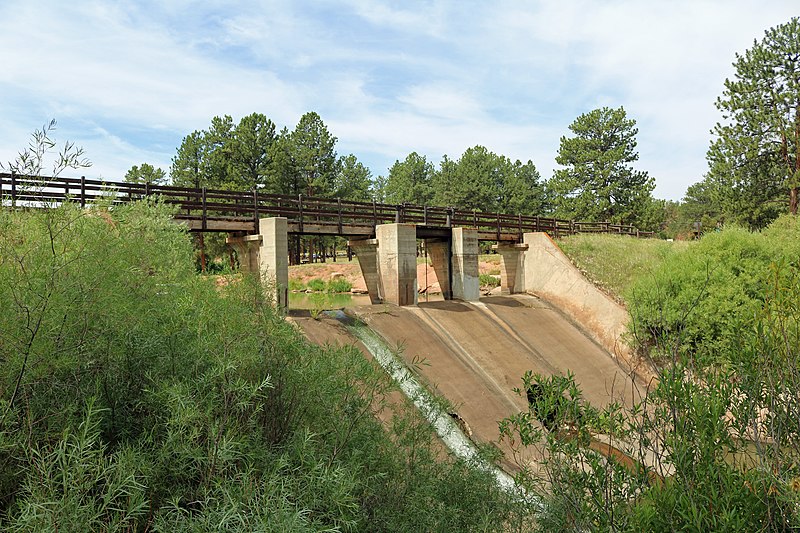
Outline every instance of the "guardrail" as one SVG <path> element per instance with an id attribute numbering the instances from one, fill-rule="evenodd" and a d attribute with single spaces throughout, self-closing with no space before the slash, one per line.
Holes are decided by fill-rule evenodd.
<path id="1" fill-rule="evenodd" d="M 387 223 L 412 223 L 429 227 L 473 227 L 478 229 L 483 239 L 515 235 L 520 239 L 525 232 L 546 232 L 557 237 L 577 233 L 612 233 L 643 237 L 653 236 L 653 232 L 642 232 L 630 225 L 619 225 L 606 222 L 585 222 L 538 216 L 461 210 L 452 208 L 403 204 L 388 204 L 299 195 L 268 194 L 255 190 L 245 192 L 203 188 L 193 188 L 95 180 L 81 178 L 42 178 L 0 173 L 0 196 L 5 206 L 50 207 L 69 200 L 83 207 L 99 201 L 117 205 L 157 195 L 166 203 L 177 207 L 176 219 L 194 222 L 193 228 L 208 232 L 216 222 L 241 223 L 242 227 L 253 230 L 258 227 L 259 218 L 265 216 L 284 216 L 304 234 L 306 224 L 336 229 L 339 235 L 348 235 L 353 228 L 368 228 Z"/>

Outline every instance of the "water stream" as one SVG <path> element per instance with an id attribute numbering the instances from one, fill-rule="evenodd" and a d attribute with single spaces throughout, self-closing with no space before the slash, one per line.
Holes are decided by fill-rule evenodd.
<path id="1" fill-rule="evenodd" d="M 504 490 L 529 500 L 538 501 L 537 497 L 527 493 L 523 488 L 518 486 L 510 475 L 481 457 L 473 442 L 466 436 L 453 418 L 439 406 L 426 389 L 406 366 L 386 345 L 383 340 L 365 324 L 341 311 L 341 310 L 325 312 L 342 323 L 355 337 L 359 339 L 383 368 L 397 383 L 403 392 L 429 421 L 446 446 L 458 457 L 468 462 L 476 468 L 492 473 L 498 485 Z"/>

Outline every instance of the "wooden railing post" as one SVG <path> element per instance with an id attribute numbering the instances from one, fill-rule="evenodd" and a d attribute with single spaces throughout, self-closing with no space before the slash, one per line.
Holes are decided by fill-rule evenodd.
<path id="1" fill-rule="evenodd" d="M 207 202 L 206 193 L 206 187 L 202 187 L 202 217 L 201 226 L 203 232 L 207 229 L 207 213 L 206 200 Z"/>
<path id="2" fill-rule="evenodd" d="M 12 207 L 16 207 L 17 191 L 16 173 L 12 172 L 11 177 L 11 191 Z"/>
<path id="3" fill-rule="evenodd" d="M 64 181 L 64 202 L 66 202 L 68 198 L 70 189 L 68 181 Z"/>
<path id="4" fill-rule="evenodd" d="M 85 176 L 81 176 L 80 181 L 80 202 L 81 208 L 85 208 L 86 204 L 86 199 L 85 180 Z"/>
<path id="5" fill-rule="evenodd" d="M 427 205 L 424 205 L 423 208 L 423 225 L 427 226 L 428 220 L 428 210 Z"/>
<path id="6" fill-rule="evenodd" d="M 337 198 L 337 209 L 338 229 L 338 233 L 341 235 L 343 231 L 342 216 L 341 198 Z"/>
<path id="7" fill-rule="evenodd" d="M 402 220 L 401 213 L 402 206 L 399 204 L 396 205 L 395 223 L 401 223 Z"/>
<path id="8" fill-rule="evenodd" d="M 497 214 L 497 230 L 496 228 L 497 235 L 497 239 L 498 243 L 500 241 L 501 231 L 501 215 L 498 211 Z"/>
<path id="9" fill-rule="evenodd" d="M 298 199 L 299 221 L 299 229 L 302 234 L 304 228 L 303 219 L 303 197 L 302 193 L 298 195 Z"/>
<path id="10" fill-rule="evenodd" d="M 377 209 L 376 202 L 373 198 L 372 204 L 373 222 L 373 230 L 377 225 Z"/>
<path id="11" fill-rule="evenodd" d="M 446 211 L 446 227 L 451 228 L 452 228 L 452 221 L 454 209 L 452 207 L 448 207 Z"/>
<path id="12" fill-rule="evenodd" d="M 257 231 L 259 228 L 259 202 L 258 189 L 254 187 L 253 194 L 253 217 L 255 226 L 254 226 Z"/>

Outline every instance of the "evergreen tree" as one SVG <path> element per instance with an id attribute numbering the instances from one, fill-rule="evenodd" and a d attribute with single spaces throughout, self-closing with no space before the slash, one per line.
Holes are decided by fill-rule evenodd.
<path id="1" fill-rule="evenodd" d="M 356 155 L 350 154 L 339 159 L 338 171 L 334 184 L 334 196 L 345 199 L 361 201 L 365 201 L 370 199 L 371 174 L 370 170 L 357 160 Z"/>
<path id="2" fill-rule="evenodd" d="M 332 194 L 334 187 L 334 182 L 338 165 L 337 155 L 334 148 L 337 140 L 335 136 L 331 135 L 321 118 L 316 112 L 308 112 L 302 116 L 298 124 L 291 135 L 288 147 L 290 152 L 296 180 L 295 188 L 305 194 L 322 196 Z"/>
<path id="3" fill-rule="evenodd" d="M 242 118 L 234 130 L 231 142 L 231 170 L 234 184 L 237 189 L 245 190 L 274 188 L 271 165 L 272 161 L 271 152 L 276 139 L 274 123 L 261 113 L 253 113 Z"/>
<path id="4" fill-rule="evenodd" d="M 148 183 L 158 185 L 164 185 L 167 180 L 166 172 L 162 168 L 157 168 L 147 163 L 142 163 L 141 166 L 134 165 L 128 171 L 125 176 L 124 180 L 129 183 Z"/>
<path id="5" fill-rule="evenodd" d="M 800 20 L 796 16 L 787 23 L 768 30 L 761 42 L 754 41 L 753 46 L 742 55 L 736 55 L 734 80 L 725 80 L 725 90 L 715 105 L 723 112 L 724 123 L 718 123 L 714 129 L 716 137 L 708 152 L 709 179 L 722 187 L 726 209 L 746 213 L 788 194 L 789 212 L 797 214 L 800 179 Z M 756 225 L 765 225 L 776 213 L 765 212 L 755 218 Z"/>
<path id="6" fill-rule="evenodd" d="M 413 151 L 401 163 L 398 159 L 390 169 L 382 191 L 386 202 L 395 204 L 408 203 L 419 205 L 428 205 L 433 198 L 432 179 L 434 172 L 434 167 L 425 157 Z"/>
<path id="7" fill-rule="evenodd" d="M 569 127 L 575 136 L 562 137 L 556 162 L 566 168 L 556 170 L 548 184 L 557 216 L 584 220 L 637 224 L 651 206 L 654 181 L 646 172 L 634 170 L 631 163 L 637 161 L 635 120 L 627 118 L 624 108 L 613 109 L 606 107 L 580 115 Z"/>

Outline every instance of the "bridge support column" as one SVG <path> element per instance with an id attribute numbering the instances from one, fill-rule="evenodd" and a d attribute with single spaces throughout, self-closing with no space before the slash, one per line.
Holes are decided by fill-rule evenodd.
<path id="1" fill-rule="evenodd" d="M 480 296 L 480 288 L 478 262 L 479 249 L 478 244 L 478 231 L 474 228 L 459 228 L 452 228 L 452 298 L 467 301 L 478 301 Z"/>
<path id="2" fill-rule="evenodd" d="M 416 226 L 412 224 L 395 223 L 376 226 L 376 236 L 378 243 L 377 254 L 379 266 L 380 282 L 380 293 L 383 301 L 401 306 L 417 304 L 416 235 Z"/>
<path id="3" fill-rule="evenodd" d="M 426 247 L 441 290 L 442 295 L 445 300 L 451 300 L 453 296 L 452 293 L 450 269 L 451 257 L 451 247 L 449 242 L 445 241 L 429 239 L 424 242 Z"/>
<path id="4" fill-rule="evenodd" d="M 355 253 L 358 259 L 362 274 L 366 284 L 371 303 L 376 304 L 381 303 L 380 284 L 380 275 L 378 267 L 378 243 L 377 239 L 364 239 L 349 241 L 348 244 Z"/>
<path id="5" fill-rule="evenodd" d="M 268 284 L 270 291 L 274 290 L 275 306 L 281 312 L 285 312 L 288 307 L 288 230 L 287 219 L 283 217 L 260 218 L 259 226 L 260 234 L 241 237 L 229 237 L 225 241 L 232 246 L 237 253 L 239 259 L 241 272 L 258 273 L 262 282 Z"/>
<path id="6" fill-rule="evenodd" d="M 280 312 L 285 312 L 288 307 L 288 223 L 285 217 L 260 218 L 259 225 L 260 235 L 262 239 L 259 254 L 259 264 L 262 280 L 269 284 L 274 284 L 276 306 Z"/>
<path id="7" fill-rule="evenodd" d="M 528 248 L 528 244 L 506 244 L 500 243 L 492 247 L 501 257 L 501 294 L 514 294 L 525 290 L 523 278 L 524 272 L 524 253 Z"/>

